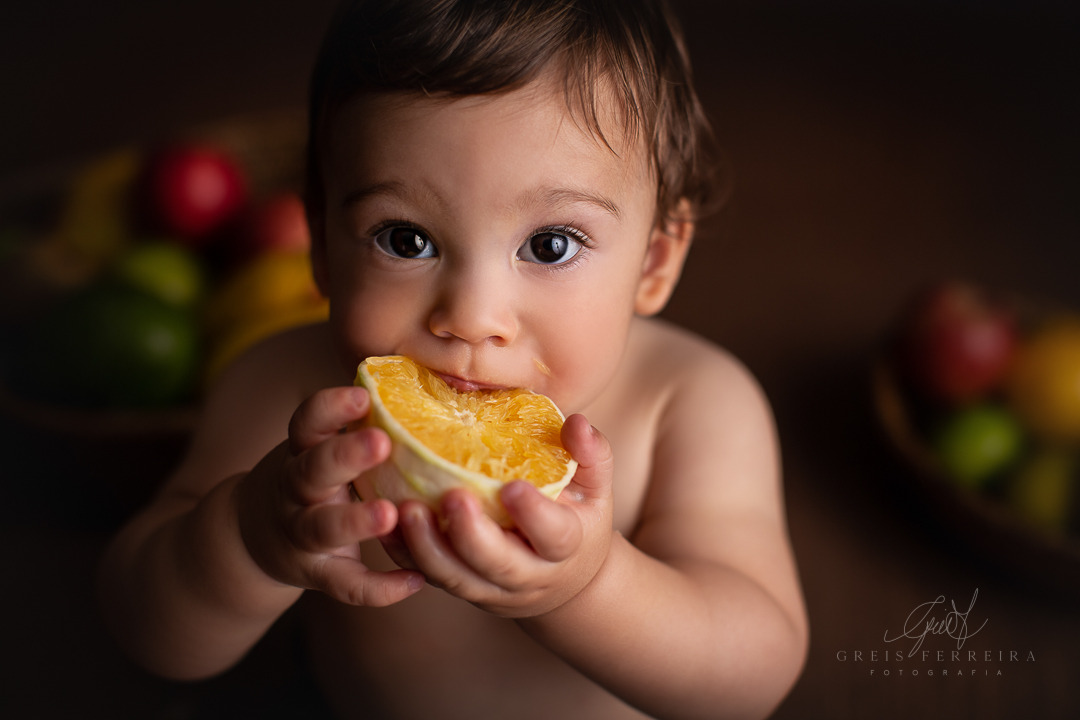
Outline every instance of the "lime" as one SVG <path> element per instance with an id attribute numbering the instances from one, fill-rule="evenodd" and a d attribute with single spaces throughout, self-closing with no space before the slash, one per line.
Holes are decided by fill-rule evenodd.
<path id="1" fill-rule="evenodd" d="M 191 391 L 200 357 L 198 326 L 192 313 L 168 304 L 150 295 L 122 285 L 101 283 L 68 297 L 48 313 L 32 332 L 24 348 L 21 378 L 33 396 L 67 405 L 123 407 L 167 406 L 185 400 Z"/>
<path id="2" fill-rule="evenodd" d="M 116 262 L 114 273 L 120 280 L 169 304 L 181 307 L 189 307 L 198 303 L 203 296 L 206 283 L 204 270 L 199 260 L 193 252 L 175 243 L 165 240 L 157 240 L 137 244 L 121 255 Z"/>
<path id="3" fill-rule="evenodd" d="M 959 410 L 945 418 L 933 437 L 933 445 L 947 474 L 961 484 L 973 488 L 980 487 L 989 479 L 1006 469 L 1016 461 L 1023 449 L 1024 435 L 1020 423 L 1013 414 L 1004 408 L 989 404 L 980 404 Z"/>

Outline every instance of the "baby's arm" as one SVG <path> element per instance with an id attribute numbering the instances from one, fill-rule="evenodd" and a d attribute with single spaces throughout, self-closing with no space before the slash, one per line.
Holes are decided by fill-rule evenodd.
<path id="1" fill-rule="evenodd" d="M 352 503 L 348 482 L 389 454 L 389 439 L 377 430 L 338 434 L 339 428 L 366 415 L 368 399 L 362 389 L 346 387 L 320 391 L 296 407 L 300 391 L 269 370 L 299 346 L 278 340 L 239 362 L 208 400 L 189 455 L 155 500 L 120 532 L 104 556 L 98 582 L 106 619 L 121 644 L 140 662 L 156 673 L 179 678 L 199 678 L 225 670 L 242 657 L 306 588 L 316 588 L 348 603 L 378 605 L 393 603 L 422 587 L 422 577 L 412 572 L 374 573 L 361 564 L 357 542 L 387 533 L 397 522 L 396 510 L 390 502 Z M 288 428 L 288 439 L 275 445 Z"/>
<path id="2" fill-rule="evenodd" d="M 680 369 L 680 383 L 662 417 L 654 456 L 653 479 L 639 525 L 630 540 L 615 534 L 604 565 L 586 588 L 566 604 L 549 613 L 519 621 L 529 633 L 585 673 L 634 705 L 660 717 L 765 717 L 779 702 L 800 673 L 807 646 L 807 624 L 784 518 L 778 453 L 770 411 L 757 386 L 737 362 L 708 350 Z"/>

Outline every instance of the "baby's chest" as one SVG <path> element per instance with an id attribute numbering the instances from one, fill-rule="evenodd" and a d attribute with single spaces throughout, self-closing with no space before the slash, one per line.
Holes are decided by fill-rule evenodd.
<path id="1" fill-rule="evenodd" d="M 614 528 L 623 534 L 629 536 L 637 524 L 654 470 L 655 428 L 652 418 L 642 415 L 609 418 L 597 417 L 593 424 L 605 435 L 611 445 L 614 458 L 613 492 L 614 514 Z"/>
<path id="2" fill-rule="evenodd" d="M 514 622 L 489 616 L 431 587 L 395 606 L 378 609 L 349 608 L 328 602 L 308 617 L 314 622 L 313 659 L 334 705 L 348 714 L 356 712 L 358 702 L 375 717 L 396 718 L 439 717 L 483 718 L 488 717 L 545 718 L 557 717 L 618 718 L 639 716 L 530 639 Z"/>

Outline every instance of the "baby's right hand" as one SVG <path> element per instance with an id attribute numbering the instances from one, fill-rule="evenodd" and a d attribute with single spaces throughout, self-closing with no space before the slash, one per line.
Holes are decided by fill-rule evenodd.
<path id="1" fill-rule="evenodd" d="M 361 561 L 360 542 L 388 534 L 398 524 L 397 508 L 387 500 L 355 501 L 350 485 L 360 474 L 388 458 L 391 442 L 383 431 L 371 428 L 341 433 L 341 429 L 366 416 L 370 405 L 367 392 L 361 388 L 341 387 L 319 391 L 301 404 L 291 419 L 288 439 L 272 451 L 240 482 L 238 502 L 240 528 L 247 550 L 263 571 L 279 582 L 298 587 L 319 590 L 344 603 L 382 607 L 409 597 L 424 585 L 424 576 L 410 569 L 381 572 L 368 569 Z"/>

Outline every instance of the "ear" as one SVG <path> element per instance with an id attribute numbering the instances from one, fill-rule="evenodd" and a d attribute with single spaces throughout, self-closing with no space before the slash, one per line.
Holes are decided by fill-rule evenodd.
<path id="1" fill-rule="evenodd" d="M 693 238 L 695 228 L 689 202 L 683 198 L 678 204 L 673 216 L 660 219 L 651 234 L 646 252 L 635 298 L 635 311 L 638 315 L 651 316 L 661 311 L 668 301 L 678 281 Z"/>

